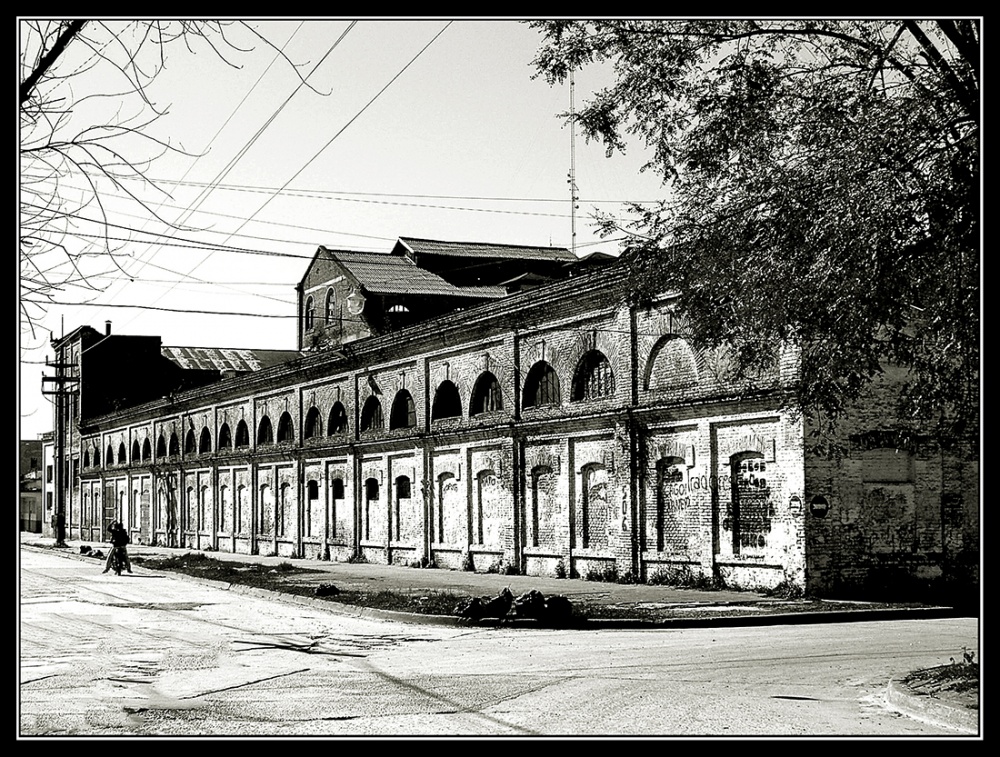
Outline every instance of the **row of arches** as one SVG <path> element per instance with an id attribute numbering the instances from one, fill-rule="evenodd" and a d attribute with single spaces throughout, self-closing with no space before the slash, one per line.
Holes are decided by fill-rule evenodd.
<path id="1" fill-rule="evenodd" d="M 605 354 L 593 349 L 582 357 L 574 376 L 570 397 L 573 402 L 592 400 L 612 396 L 615 390 L 614 374 Z M 534 364 L 525 377 L 522 405 L 525 409 L 558 406 L 562 403 L 561 382 L 556 370 L 542 359 Z M 245 420 L 239 420 L 234 431 L 227 422 L 219 428 L 217 447 L 213 449 L 211 432 L 206 425 L 197 436 L 191 427 L 184 436 L 183 455 L 203 455 L 217 451 L 250 446 L 250 430 Z M 319 409 L 313 405 L 307 412 L 304 425 L 304 440 L 342 435 L 349 431 L 348 414 L 342 402 L 336 401 L 325 418 Z M 484 371 L 474 383 L 468 407 L 469 418 L 504 410 L 504 395 L 498 378 L 491 371 Z M 431 421 L 464 417 L 465 408 L 459 387 L 449 379 L 438 384 L 432 402 Z M 254 438 L 257 446 L 295 442 L 294 422 L 287 410 L 279 418 L 276 431 L 269 416 L 264 415 L 258 423 Z M 417 424 L 416 405 L 409 391 L 402 389 L 393 397 L 388 416 L 388 430 L 414 428 Z M 129 456 L 123 442 L 116 450 L 109 444 L 103 457 L 106 465 L 150 462 L 155 455 L 147 438 L 140 447 L 139 440 L 134 441 Z M 359 416 L 359 431 L 363 433 L 384 430 L 387 426 L 381 399 L 376 393 L 366 399 Z M 179 456 L 182 450 L 180 437 L 174 432 L 167 437 L 161 434 L 156 442 L 155 459 Z M 101 451 L 96 447 L 84 450 L 83 466 L 87 468 L 101 466 Z"/>

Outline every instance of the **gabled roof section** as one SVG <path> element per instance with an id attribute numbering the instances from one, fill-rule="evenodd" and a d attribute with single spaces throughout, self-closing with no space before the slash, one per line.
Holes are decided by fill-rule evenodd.
<path id="1" fill-rule="evenodd" d="M 501 298 L 507 293 L 502 287 L 481 286 L 473 287 L 457 287 L 435 274 L 418 266 L 408 257 L 392 254 L 327 250 L 331 258 L 341 264 L 349 275 L 368 292 L 375 294 L 423 295 L 484 298 Z"/>
<path id="2" fill-rule="evenodd" d="M 160 348 L 162 356 L 184 369 L 193 369 L 227 371 L 251 372 L 281 364 L 302 356 L 298 351 L 286 350 L 238 349 L 193 347 L 169 347 L 165 346 Z"/>
<path id="3" fill-rule="evenodd" d="M 418 256 L 422 254 L 468 258 L 524 260 L 562 262 L 572 262 L 577 260 L 576 256 L 567 248 L 529 246 L 471 242 L 452 242 L 405 237 L 400 236 L 391 254 L 398 256 L 409 254 Z"/>

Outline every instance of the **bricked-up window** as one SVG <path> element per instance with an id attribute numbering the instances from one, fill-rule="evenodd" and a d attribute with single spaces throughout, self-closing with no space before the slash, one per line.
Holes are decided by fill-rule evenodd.
<path id="1" fill-rule="evenodd" d="M 167 449 L 166 442 L 162 434 L 158 437 L 156 451 L 156 455 L 157 459 L 166 457 L 167 453 Z M 99 462 L 95 454 L 95 466 Z"/>
<path id="2" fill-rule="evenodd" d="M 118 457 L 117 461 L 119 465 L 123 465 L 127 463 L 126 449 L 124 443 L 120 443 L 118 453 Z"/>
<path id="3" fill-rule="evenodd" d="M 322 423 L 319 410 L 314 406 L 309 409 L 306 416 L 304 430 L 304 437 L 308 439 L 322 436 Z"/>
<path id="4" fill-rule="evenodd" d="M 143 462 L 148 462 L 151 458 L 151 446 L 150 442 L 148 438 L 146 438 L 143 443 L 142 452 L 141 457 Z"/>
<path id="5" fill-rule="evenodd" d="M 414 403 L 412 397 L 408 391 L 404 389 L 398 392 L 395 397 L 391 408 L 390 417 L 390 429 L 411 428 L 416 427 L 416 416 Z"/>
<path id="6" fill-rule="evenodd" d="M 572 396 L 572 401 L 579 401 L 590 400 L 612 396 L 615 390 L 614 376 L 609 362 L 603 353 L 597 350 L 592 350 L 581 359 L 574 376 Z"/>
<path id="7" fill-rule="evenodd" d="M 679 389 L 692 386 L 698 382 L 697 362 L 693 350 L 685 339 L 674 335 L 668 335 L 659 341 L 652 351 L 645 383 L 645 388 L 649 390 L 658 390 Z"/>
<path id="8" fill-rule="evenodd" d="M 603 549 L 608 547 L 608 526 L 611 515 L 608 499 L 607 482 L 607 471 L 603 465 L 593 464 L 583 468 L 582 475 L 581 509 L 582 543 L 583 549 Z"/>
<path id="9" fill-rule="evenodd" d="M 339 533 L 338 518 L 338 514 L 342 508 L 345 495 L 345 488 L 343 478 L 334 478 L 331 483 L 330 490 L 330 538 L 337 538 Z"/>
<path id="10" fill-rule="evenodd" d="M 199 520 L 197 525 L 200 530 L 207 530 L 211 527 L 208 518 L 208 504 L 209 490 L 207 486 L 202 486 L 199 492 L 199 496 L 198 505 L 199 509 L 198 516 Z"/>
<path id="11" fill-rule="evenodd" d="M 237 448 L 249 446 L 250 445 L 248 424 L 242 419 L 237 426 L 235 441 L 235 445 Z"/>
<path id="12" fill-rule="evenodd" d="M 304 329 L 307 331 L 311 330 L 315 324 L 315 304 L 313 299 L 311 296 L 306 299 L 304 318 Z"/>
<path id="13" fill-rule="evenodd" d="M 348 430 L 348 417 L 344 405 L 339 401 L 334 403 L 329 416 L 328 425 L 328 435 L 331 436 L 335 435 L 346 434 Z"/>
<path id="14" fill-rule="evenodd" d="M 768 535 L 771 529 L 771 518 L 770 491 L 767 481 L 767 464 L 759 453 L 742 453 L 731 458 L 732 481 L 732 497 L 729 514 L 723 524 L 725 529 L 727 520 L 732 532 L 732 542 L 733 554 L 758 551 L 766 547 Z"/>
<path id="15" fill-rule="evenodd" d="M 462 413 L 462 407 L 459 392 L 457 386 L 449 380 L 444 380 L 438 387 L 435 393 L 432 406 L 432 420 L 456 417 L 461 417 Z"/>
<path id="16" fill-rule="evenodd" d="M 283 537 L 288 535 L 288 531 L 289 523 L 291 519 L 289 510 L 291 502 L 290 487 L 289 483 L 282 483 L 279 488 L 278 499 L 276 531 L 277 535 Z"/>
<path id="17" fill-rule="evenodd" d="M 682 551 L 687 549 L 688 531 L 689 525 L 686 516 L 690 502 L 685 475 L 685 462 L 682 457 L 668 456 L 656 461 L 656 493 L 651 520 L 647 519 L 646 542 L 649 548 L 655 547 L 656 551 L 663 551 L 669 547 Z"/>
<path id="18" fill-rule="evenodd" d="M 363 539 L 370 539 L 370 521 L 371 511 L 373 507 L 377 507 L 379 496 L 379 484 L 377 479 L 370 478 L 365 481 L 365 494 L 363 526 Z"/>
<path id="19" fill-rule="evenodd" d="M 219 487 L 219 521 L 217 530 L 224 534 L 231 525 L 231 518 L 227 517 L 228 511 L 231 505 L 228 499 L 229 488 L 224 484 Z"/>
<path id="20" fill-rule="evenodd" d="M 199 446 L 198 450 L 200 454 L 207 454 L 211 452 L 211 435 L 207 426 L 202 428 L 203 429 L 200 435 Z"/>
<path id="21" fill-rule="evenodd" d="M 186 455 L 195 453 L 196 449 L 196 439 L 193 427 L 187 431 L 185 436 L 184 451 Z"/>
<path id="22" fill-rule="evenodd" d="M 558 376 L 554 369 L 545 361 L 539 361 L 530 370 L 525 381 L 524 392 L 524 400 L 523 404 L 525 408 L 560 405 L 561 401 L 560 385 Z"/>
<path id="23" fill-rule="evenodd" d="M 381 403 L 373 394 L 368 399 L 362 409 L 360 421 L 360 430 L 363 432 L 381 430 L 384 426 L 383 413 Z"/>
<path id="24" fill-rule="evenodd" d="M 177 436 L 176 432 L 172 432 L 169 439 L 169 444 L 168 448 L 169 456 L 173 457 L 180 454 L 179 444 L 179 440 Z"/>
<path id="25" fill-rule="evenodd" d="M 232 448 L 232 437 L 230 428 L 227 422 L 220 427 L 219 434 L 218 448 L 221 450 L 230 449 Z"/>
<path id="26" fill-rule="evenodd" d="M 553 473 L 551 468 L 547 466 L 537 466 L 531 472 L 530 511 L 531 523 L 531 546 L 536 547 L 543 545 L 549 545 L 553 536 L 553 513 L 552 490 L 555 484 Z"/>
<path id="27" fill-rule="evenodd" d="M 325 323 L 328 324 L 332 323 L 335 317 L 334 312 L 336 304 L 336 297 L 335 292 L 332 288 L 327 291 L 325 300 L 324 317 Z"/>
<path id="28" fill-rule="evenodd" d="M 398 542 L 401 538 L 402 528 L 402 512 L 401 501 L 411 499 L 411 482 L 409 477 L 404 475 L 396 477 L 395 482 L 396 495 L 393 509 L 394 521 L 394 537 Z"/>
<path id="29" fill-rule="evenodd" d="M 503 409 L 502 395 L 500 385 L 495 375 L 488 371 L 481 374 L 474 385 L 470 409 L 470 416 L 479 415 L 485 413 L 499 411 Z"/>
<path id="30" fill-rule="evenodd" d="M 279 419 L 277 441 L 280 443 L 289 443 L 294 441 L 294 428 L 290 413 L 284 412 Z"/>
<path id="31" fill-rule="evenodd" d="M 262 418 L 258 426 L 257 436 L 256 441 L 258 445 L 269 445 L 274 443 L 273 429 L 269 417 L 265 415 Z"/>
<path id="32" fill-rule="evenodd" d="M 305 520 L 305 531 L 307 536 L 312 537 L 316 536 L 317 527 L 322 523 L 322 511 L 315 512 L 319 499 L 319 486 L 317 481 L 313 480 L 306 481 L 306 494 L 307 502 L 304 510 Z"/>
<path id="33" fill-rule="evenodd" d="M 133 441 L 131 453 L 131 461 L 134 463 L 139 463 L 141 456 L 140 447 L 137 439 Z"/>

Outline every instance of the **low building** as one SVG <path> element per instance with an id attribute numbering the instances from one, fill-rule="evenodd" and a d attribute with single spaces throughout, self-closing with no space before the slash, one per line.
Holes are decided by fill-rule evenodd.
<path id="1" fill-rule="evenodd" d="M 718 581 L 740 588 L 792 587 L 826 595 L 949 580 L 977 581 L 978 549 L 978 457 L 975 443 L 948 447 L 888 420 L 886 400 L 895 390 L 890 374 L 840 427 L 839 454 L 816 454 L 810 425 L 788 402 L 800 359 L 786 347 L 772 370 L 748 382 L 734 378 L 725 349 L 695 352 L 685 338 L 684 316 L 669 293 L 641 306 L 628 304 L 628 274 L 611 260 L 577 261 L 567 250 L 402 239 L 385 255 L 319 248 L 298 286 L 298 351 L 268 355 L 163 348 L 156 337 L 114 337 L 84 327 L 53 343 L 57 358 L 77 367 L 80 396 L 65 420 L 67 529 L 72 538 L 100 539 L 110 519 L 122 520 L 138 543 L 285 556 L 623 580 Z M 124 375 L 114 366 L 135 348 L 150 370 Z"/>
<path id="2" fill-rule="evenodd" d="M 19 464 L 18 468 L 19 486 L 20 530 L 35 533 L 42 533 L 42 525 L 44 513 L 43 504 L 43 486 L 42 477 L 43 473 L 42 440 L 19 440 Z"/>

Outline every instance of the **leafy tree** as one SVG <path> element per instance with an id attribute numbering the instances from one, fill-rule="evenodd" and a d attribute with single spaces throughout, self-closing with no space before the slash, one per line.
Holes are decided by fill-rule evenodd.
<path id="1" fill-rule="evenodd" d="M 143 190 L 158 189 L 145 173 L 153 161 L 167 152 L 186 153 L 151 127 L 166 114 L 166 106 L 157 102 L 150 89 L 174 51 L 206 53 L 226 65 L 236 67 L 235 60 L 253 50 L 256 43 L 275 47 L 250 25 L 239 21 L 77 20 L 20 20 L 18 24 L 20 51 L 19 122 L 20 151 L 20 308 L 22 333 L 34 336 L 35 326 L 56 296 L 72 286 L 94 290 L 95 261 L 102 271 L 118 265 L 123 230 L 109 225 L 104 205 L 109 196 L 130 198 L 169 228 L 177 226 L 159 217 Z"/>
<path id="2" fill-rule="evenodd" d="M 795 393 L 798 406 L 833 426 L 872 381 L 891 366 L 905 374 L 899 422 L 934 423 L 941 434 L 971 432 L 978 418 L 980 230 L 980 32 L 977 20 L 783 20 L 667 20 L 529 21 L 544 36 L 534 62 L 536 74 L 555 84 L 586 65 L 612 66 L 615 82 L 595 94 L 574 117 L 588 139 L 602 140 L 609 154 L 624 150 L 628 134 L 643 139 L 653 155 L 644 169 L 659 172 L 668 191 L 656 207 L 632 205 L 625 221 L 601 217 L 605 233 L 628 231 L 622 257 L 635 272 L 637 299 L 666 286 L 677 291 L 698 348 L 730 345 L 739 370 L 750 375 L 773 361 L 778 342 L 800 347 L 803 371 Z"/>

